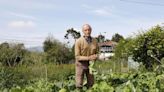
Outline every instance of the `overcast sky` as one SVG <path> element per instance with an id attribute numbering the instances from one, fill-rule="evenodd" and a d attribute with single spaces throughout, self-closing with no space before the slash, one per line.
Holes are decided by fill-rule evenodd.
<path id="1" fill-rule="evenodd" d="M 140 29 L 146 30 L 151 27 L 158 24 L 164 23 L 164 0 L 0 0 L 0 42 L 8 41 L 11 42 L 23 42 L 27 47 L 34 46 L 42 46 L 43 42 L 50 32 L 54 37 L 62 42 L 67 42 L 63 39 L 67 29 L 72 27 L 81 32 L 81 26 L 86 23 L 90 24 L 93 28 L 93 32 L 92 36 L 96 36 L 100 33 L 104 35 L 109 39 L 111 38 L 114 33 L 118 33 L 126 37 L 134 35 L 133 33 L 137 33 Z"/>

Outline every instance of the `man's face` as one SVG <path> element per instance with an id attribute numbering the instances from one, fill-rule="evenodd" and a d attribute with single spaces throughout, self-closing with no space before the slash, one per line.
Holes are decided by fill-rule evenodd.
<path id="1" fill-rule="evenodd" d="M 90 36 L 91 35 L 91 31 L 92 31 L 91 27 L 87 25 L 84 25 L 82 31 L 83 29 L 84 36 Z"/>

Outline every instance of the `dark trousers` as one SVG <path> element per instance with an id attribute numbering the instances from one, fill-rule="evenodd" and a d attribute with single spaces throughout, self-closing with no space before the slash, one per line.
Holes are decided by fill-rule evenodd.
<path id="1" fill-rule="evenodd" d="M 88 88 L 93 86 L 94 82 L 94 76 L 93 75 L 89 73 L 89 69 L 85 69 L 80 66 L 76 66 L 76 72 L 75 76 L 76 80 L 75 78 L 76 82 L 76 87 L 78 88 L 82 88 L 83 87 L 83 83 L 84 75 L 86 75 L 87 79 L 87 86 Z"/>

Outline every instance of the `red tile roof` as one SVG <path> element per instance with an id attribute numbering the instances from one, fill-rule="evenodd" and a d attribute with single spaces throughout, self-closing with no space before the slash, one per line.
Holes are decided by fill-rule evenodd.
<path id="1" fill-rule="evenodd" d="M 108 41 L 104 42 L 98 43 L 99 46 L 116 46 L 117 44 L 117 42 L 111 41 Z"/>

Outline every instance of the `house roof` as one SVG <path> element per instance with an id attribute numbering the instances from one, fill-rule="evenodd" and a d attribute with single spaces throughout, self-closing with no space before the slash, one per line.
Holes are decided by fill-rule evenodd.
<path id="1" fill-rule="evenodd" d="M 100 46 L 115 46 L 119 43 L 112 41 L 107 41 L 103 42 L 97 44 Z"/>

